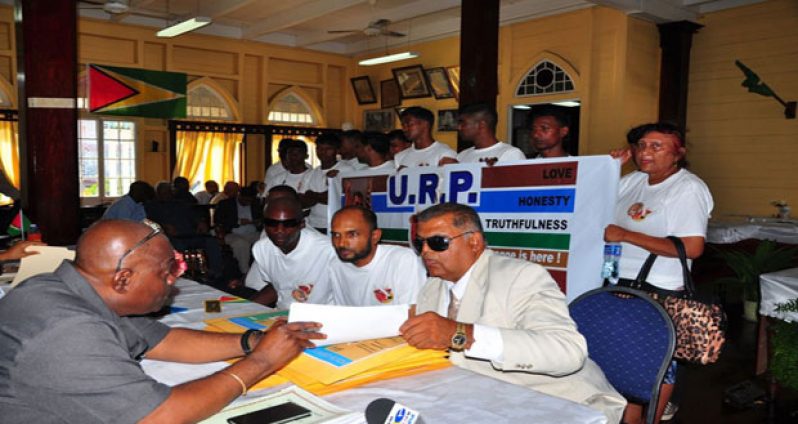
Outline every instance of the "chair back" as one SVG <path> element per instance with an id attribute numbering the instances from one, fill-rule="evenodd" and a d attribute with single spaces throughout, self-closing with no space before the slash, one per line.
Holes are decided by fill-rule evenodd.
<path id="1" fill-rule="evenodd" d="M 590 358 L 598 364 L 613 387 L 631 402 L 648 405 L 646 422 L 653 423 L 661 384 L 672 359 L 675 345 L 675 333 L 672 321 L 663 308 L 644 292 L 628 288 L 612 286 L 595 289 L 581 295 L 569 305 L 570 314 L 576 323 L 579 331 L 586 339 Z"/>

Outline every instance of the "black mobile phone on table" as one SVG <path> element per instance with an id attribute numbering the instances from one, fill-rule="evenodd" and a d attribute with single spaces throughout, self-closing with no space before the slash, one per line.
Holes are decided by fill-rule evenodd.
<path id="1" fill-rule="evenodd" d="M 288 402 L 259 410 L 226 419 L 229 424 L 279 424 L 286 423 L 308 417 L 312 414 L 310 410 L 292 402 Z"/>

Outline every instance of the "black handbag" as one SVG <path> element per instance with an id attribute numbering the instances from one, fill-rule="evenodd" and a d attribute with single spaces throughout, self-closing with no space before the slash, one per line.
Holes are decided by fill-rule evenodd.
<path id="1" fill-rule="evenodd" d="M 648 275 L 657 255 L 652 253 L 645 261 L 635 280 L 621 280 L 619 284 L 648 292 L 653 298 L 661 304 L 673 321 L 676 333 L 676 346 L 674 358 L 688 362 L 699 364 L 709 364 L 717 361 L 725 343 L 726 317 L 721 305 L 713 301 L 705 301 L 697 299 L 694 284 L 687 264 L 685 248 L 682 241 L 677 237 L 669 235 L 668 239 L 675 245 L 683 271 L 684 291 L 664 290 L 646 282 Z"/>

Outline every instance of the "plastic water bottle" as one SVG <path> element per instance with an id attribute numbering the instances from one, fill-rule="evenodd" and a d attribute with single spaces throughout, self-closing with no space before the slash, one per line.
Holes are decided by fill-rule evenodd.
<path id="1" fill-rule="evenodd" d="M 619 264 L 622 248 L 619 243 L 606 243 L 604 249 L 604 260 L 602 270 L 602 279 L 609 281 L 612 285 L 617 284 L 619 277 Z"/>

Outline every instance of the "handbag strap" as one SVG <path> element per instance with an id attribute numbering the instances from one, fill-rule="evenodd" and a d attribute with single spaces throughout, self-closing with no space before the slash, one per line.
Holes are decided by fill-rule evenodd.
<path id="1" fill-rule="evenodd" d="M 684 287 L 688 298 L 693 298 L 695 295 L 695 288 L 687 262 L 686 251 L 683 243 L 680 238 L 673 236 L 666 237 L 673 243 L 677 251 L 680 262 L 682 266 L 683 278 Z M 642 288 L 648 277 L 651 268 L 658 255 L 651 253 L 645 261 L 633 283 L 633 287 L 638 289 Z"/>

